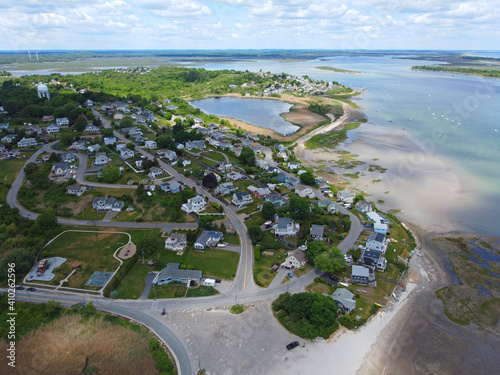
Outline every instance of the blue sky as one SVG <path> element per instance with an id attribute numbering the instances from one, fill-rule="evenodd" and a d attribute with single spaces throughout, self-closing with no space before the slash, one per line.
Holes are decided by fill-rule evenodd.
<path id="1" fill-rule="evenodd" d="M 359 0 L 352 3 L 340 0 L 215 0 L 209 1 L 191 0 L 0 0 L 0 50 L 87 49 L 272 49 L 288 48 L 361 49 L 415 49 L 500 50 L 500 0 L 479 1 L 419 0 Z"/>

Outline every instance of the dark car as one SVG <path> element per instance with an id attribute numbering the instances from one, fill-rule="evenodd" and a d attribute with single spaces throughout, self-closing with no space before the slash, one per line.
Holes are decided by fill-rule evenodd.
<path id="1" fill-rule="evenodd" d="M 292 248 L 296 247 L 291 243 L 287 243 L 288 247 Z"/>
<path id="2" fill-rule="evenodd" d="M 330 275 L 329 277 L 330 279 L 335 281 L 337 282 L 341 281 L 339 280 L 341 279 L 333 275 Z"/>
<path id="3" fill-rule="evenodd" d="M 26 289 L 22 286 L 18 286 L 17 285 L 16 290 L 23 290 Z"/>
<path id="4" fill-rule="evenodd" d="M 244 218 L 245 222 L 246 221 L 251 219 L 251 216 L 247 216 L 245 217 Z"/>
<path id="5" fill-rule="evenodd" d="M 32 287 L 28 287 L 30 288 L 25 289 L 30 292 L 34 292 L 36 289 Z"/>
<path id="6" fill-rule="evenodd" d="M 221 279 L 215 279 L 216 284 L 217 283 L 221 283 Z"/>
<path id="7" fill-rule="evenodd" d="M 299 342 L 298 341 L 294 341 L 287 345 L 286 346 L 287 349 L 290 350 L 298 346 L 299 346 Z"/>

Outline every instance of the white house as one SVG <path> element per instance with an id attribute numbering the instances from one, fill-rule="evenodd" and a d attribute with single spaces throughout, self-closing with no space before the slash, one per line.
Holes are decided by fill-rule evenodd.
<path id="1" fill-rule="evenodd" d="M 9 134 L 7 135 L 3 137 L 2 137 L 0 141 L 3 143 L 12 143 L 12 142 L 17 136 L 14 134 Z"/>
<path id="2" fill-rule="evenodd" d="M 250 193 L 246 192 L 239 192 L 233 194 L 232 203 L 237 207 L 241 207 L 244 205 L 252 203 L 253 201 Z"/>
<path id="3" fill-rule="evenodd" d="M 163 170 L 160 168 L 154 166 L 150 168 L 148 176 L 152 179 L 155 179 L 163 175 Z"/>
<path id="4" fill-rule="evenodd" d="M 104 144 L 107 145 L 112 145 L 116 143 L 116 137 L 104 137 Z"/>
<path id="5" fill-rule="evenodd" d="M 167 239 L 165 241 L 165 248 L 168 249 L 175 251 L 184 251 L 187 246 L 187 238 L 186 234 L 176 233 L 171 233 Z"/>
<path id="6" fill-rule="evenodd" d="M 68 152 L 66 153 L 62 153 L 61 155 L 61 159 L 63 162 L 70 163 L 75 161 L 75 156 L 72 152 Z"/>
<path id="7" fill-rule="evenodd" d="M 99 211 L 109 211 L 109 210 L 113 211 L 118 212 L 122 210 L 125 204 L 123 201 L 119 201 L 114 197 L 109 197 L 109 199 L 106 195 L 105 197 L 95 197 L 92 202 L 92 206 L 94 210 Z"/>
<path id="8" fill-rule="evenodd" d="M 98 127 L 92 124 L 88 124 L 85 129 L 84 131 L 88 133 L 99 133 L 100 131 Z"/>
<path id="9" fill-rule="evenodd" d="M 289 252 L 287 257 L 285 261 L 282 265 L 283 265 L 283 267 L 291 269 L 291 268 L 298 269 L 299 269 L 305 266 L 306 262 L 306 255 L 304 251 L 300 249 L 296 249 L 295 251 L 291 252 Z"/>
<path id="10" fill-rule="evenodd" d="M 372 210 L 371 204 L 368 202 L 363 200 L 359 200 L 355 205 L 355 208 L 359 211 L 363 213 L 366 213 Z"/>
<path id="11" fill-rule="evenodd" d="M 62 118 L 56 118 L 56 124 L 59 126 L 68 126 L 69 124 L 69 119 L 66 117 Z"/>
<path id="12" fill-rule="evenodd" d="M 87 190 L 88 189 L 84 186 L 78 185 L 70 185 L 72 186 L 68 186 L 66 189 L 67 194 L 70 195 L 80 196 L 86 192 Z"/>
<path id="13" fill-rule="evenodd" d="M 177 155 L 174 151 L 170 150 L 167 150 L 164 155 L 165 158 L 171 161 L 172 161 L 177 159 Z"/>
<path id="14" fill-rule="evenodd" d="M 387 249 L 388 241 L 390 239 L 385 239 L 385 235 L 382 233 L 380 233 L 375 232 L 370 234 L 367 240 L 366 244 L 366 248 L 372 250 L 381 251 L 379 252 L 385 253 Z"/>
<path id="15" fill-rule="evenodd" d="M 72 149 L 76 151 L 85 150 L 86 148 L 86 142 L 83 140 L 81 139 L 74 142 L 73 143 L 69 148 L 70 149 Z"/>
<path id="16" fill-rule="evenodd" d="M 300 230 L 300 226 L 297 222 L 296 224 L 293 219 L 289 218 L 278 218 L 278 222 L 274 226 L 275 235 L 278 236 L 294 236 L 298 234 Z"/>
<path id="17" fill-rule="evenodd" d="M 354 294 L 347 289 L 345 288 L 338 288 L 332 295 L 332 297 L 335 302 L 339 307 L 341 309 L 348 313 L 355 309 L 356 305 L 356 301 L 353 299 L 354 295 Z"/>
<path id="18" fill-rule="evenodd" d="M 46 127 L 46 133 L 48 134 L 59 133 L 60 131 L 60 126 L 56 124 L 52 124 Z"/>
<path id="19" fill-rule="evenodd" d="M 94 144 L 89 146 L 88 145 L 87 150 L 92 153 L 95 152 L 96 152 L 102 147 L 98 144 Z"/>
<path id="20" fill-rule="evenodd" d="M 134 151 L 129 149 L 125 147 L 120 150 L 120 157 L 124 160 L 134 157 L 135 153 Z"/>
<path id="21" fill-rule="evenodd" d="M 206 148 L 204 141 L 200 140 L 196 140 L 194 141 L 190 141 L 186 142 L 185 147 L 185 148 L 189 150 L 194 149 L 198 149 L 202 150 Z"/>
<path id="22" fill-rule="evenodd" d="M 300 197 L 304 198 L 306 197 L 311 199 L 315 197 L 315 193 L 313 189 L 311 187 L 303 185 L 299 185 L 295 187 L 295 193 L 299 195 Z"/>
<path id="23" fill-rule="evenodd" d="M 196 213 L 201 211 L 206 208 L 206 203 L 204 197 L 202 196 L 196 196 L 196 197 L 188 199 L 187 203 L 184 203 L 181 207 L 182 210 L 189 214 L 189 213 L 196 212 Z"/>
<path id="24" fill-rule="evenodd" d="M 225 162 L 221 162 L 218 168 L 220 171 L 225 172 L 231 171 L 233 167 L 232 163 L 223 161 Z"/>
<path id="25" fill-rule="evenodd" d="M 232 192 L 236 190 L 232 182 L 228 182 L 220 184 L 219 184 L 216 189 L 217 193 L 222 194 L 220 195 L 225 195 Z"/>
<path id="26" fill-rule="evenodd" d="M 346 203 L 353 203 L 353 202 L 355 195 L 354 193 L 347 189 L 340 191 L 337 194 L 337 198 L 341 200 Z"/>
<path id="27" fill-rule="evenodd" d="M 287 167 L 291 170 L 297 170 L 301 168 L 301 165 L 295 162 L 288 162 L 288 163 Z"/>
<path id="28" fill-rule="evenodd" d="M 256 165 L 257 167 L 265 170 L 269 168 L 269 164 L 266 160 L 258 158 L 256 160 Z"/>
<path id="29" fill-rule="evenodd" d="M 157 143 L 155 141 L 147 140 L 149 141 L 145 141 L 145 147 L 149 149 L 156 149 L 157 147 Z"/>
<path id="30" fill-rule="evenodd" d="M 54 179 L 67 178 L 68 176 L 69 171 L 69 167 L 67 163 L 63 162 L 61 163 L 54 163 L 52 166 L 51 171 L 49 175 L 49 179 Z"/>
<path id="31" fill-rule="evenodd" d="M 233 172 L 228 173 L 226 176 L 227 178 L 235 181 L 237 180 L 241 180 L 243 179 L 243 175 L 238 172 L 233 171 Z"/>
<path id="32" fill-rule="evenodd" d="M 37 146 L 37 142 L 35 138 L 22 138 L 17 144 L 18 148 L 20 148 L 32 146 Z"/>
<path id="33" fill-rule="evenodd" d="M 101 166 L 106 164 L 110 160 L 107 156 L 105 152 L 97 152 L 96 155 L 95 159 L 93 163 L 94 166 Z"/>

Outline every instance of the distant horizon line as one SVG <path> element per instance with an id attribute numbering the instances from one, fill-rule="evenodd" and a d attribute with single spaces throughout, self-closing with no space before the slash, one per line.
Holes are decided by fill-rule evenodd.
<path id="1" fill-rule="evenodd" d="M 259 49 L 251 48 L 234 49 L 236 48 L 217 49 L 38 49 L 35 48 L 31 49 L 5 50 L 0 50 L 0 53 L 25 53 L 26 51 L 47 52 L 136 52 L 175 51 L 175 52 L 182 51 L 191 51 L 195 52 L 212 51 L 347 51 L 351 52 L 356 51 L 370 52 L 381 51 L 388 52 L 386 51 L 397 52 L 500 52 L 500 50 L 478 49 L 327 49 L 321 48 L 317 49 L 313 48 L 308 49 L 298 48 L 300 49 L 268 48 L 263 48 Z"/>

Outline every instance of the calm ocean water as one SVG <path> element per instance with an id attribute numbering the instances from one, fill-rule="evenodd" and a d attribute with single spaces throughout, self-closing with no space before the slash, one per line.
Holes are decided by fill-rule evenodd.
<path id="1" fill-rule="evenodd" d="M 410 67 L 425 62 L 385 57 L 343 56 L 298 62 L 252 61 L 246 62 L 214 63 L 198 65 L 207 69 L 231 69 L 296 74 L 329 81 L 334 80 L 355 88 L 365 87 L 368 91 L 356 100 L 372 123 L 399 130 L 403 129 L 423 145 L 425 150 L 450 162 L 459 176 L 466 175 L 474 181 L 474 193 L 477 201 L 473 208 L 451 207 L 453 220 L 473 232 L 500 235 L 500 178 L 500 80 L 455 74 L 411 71 Z M 320 65 L 360 71 L 362 74 L 346 74 L 316 69 Z M 486 52 L 481 55 L 497 57 L 499 52 Z M 350 138 L 356 138 L 356 131 L 351 131 Z"/>

